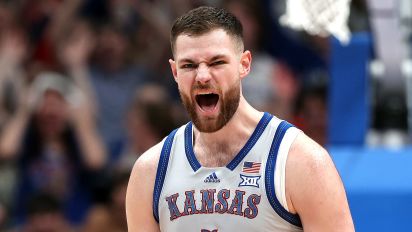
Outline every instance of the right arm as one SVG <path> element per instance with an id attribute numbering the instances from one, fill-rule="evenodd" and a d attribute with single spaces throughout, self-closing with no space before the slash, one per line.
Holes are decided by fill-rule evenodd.
<path id="1" fill-rule="evenodd" d="M 1 130 L 0 137 L 0 158 L 4 158 L 6 159 L 14 157 L 17 153 L 20 146 L 21 139 L 23 136 L 30 113 L 28 108 L 29 98 L 28 94 L 29 88 L 26 86 L 25 81 L 26 76 L 22 68 L 23 63 L 27 54 L 26 42 L 19 28 L 12 28 L 14 29 L 8 30 L 0 36 L 0 103 L 0 126 Z M 17 99 L 16 106 L 16 111 L 12 114 L 7 110 L 4 104 L 5 88 L 6 83 L 10 83 L 14 88 L 13 97 Z"/>
<path id="2" fill-rule="evenodd" d="M 126 211 L 128 227 L 128 232 L 156 232 L 160 231 L 159 225 L 154 218 L 153 213 L 153 192 L 159 158 L 163 143 L 161 142 L 144 153 L 136 162 L 133 168 L 127 189 L 126 200 Z"/>

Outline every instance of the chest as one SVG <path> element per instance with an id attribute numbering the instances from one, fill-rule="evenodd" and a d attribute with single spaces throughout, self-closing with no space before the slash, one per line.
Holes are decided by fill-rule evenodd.
<path id="1" fill-rule="evenodd" d="M 227 165 L 236 155 L 243 146 L 240 144 L 215 144 L 206 146 L 206 145 L 197 144 L 193 146 L 193 150 L 196 155 L 196 157 L 200 164 L 205 167 L 223 167 Z"/>

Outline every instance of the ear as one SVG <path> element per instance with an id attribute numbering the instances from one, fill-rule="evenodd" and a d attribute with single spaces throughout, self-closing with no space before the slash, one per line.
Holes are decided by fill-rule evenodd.
<path id="1" fill-rule="evenodd" d="M 242 79 L 249 74 L 251 68 L 252 56 L 250 51 L 246 50 L 241 54 L 239 70 L 241 80 Z"/>
<path id="2" fill-rule="evenodd" d="M 174 76 L 174 79 L 177 83 L 177 72 L 176 63 L 173 59 L 169 59 L 169 62 L 173 76 Z"/>

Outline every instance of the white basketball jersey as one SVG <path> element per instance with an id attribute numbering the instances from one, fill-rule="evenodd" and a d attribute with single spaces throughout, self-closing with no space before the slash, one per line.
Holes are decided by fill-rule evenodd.
<path id="1" fill-rule="evenodd" d="M 227 166 L 214 168 L 202 167 L 196 158 L 193 149 L 193 133 L 192 122 L 174 131 L 165 139 L 158 166 L 153 197 L 153 213 L 155 218 L 159 223 L 161 231 L 221 232 L 242 231 L 248 232 L 253 231 L 302 231 L 302 226 L 298 215 L 292 214 L 287 211 L 284 186 L 284 172 L 287 154 L 290 146 L 296 135 L 298 130 L 286 122 L 265 113 L 247 143 Z M 283 169 L 282 172 L 275 173 L 275 169 Z M 285 134 L 292 134 L 286 139 Z"/>

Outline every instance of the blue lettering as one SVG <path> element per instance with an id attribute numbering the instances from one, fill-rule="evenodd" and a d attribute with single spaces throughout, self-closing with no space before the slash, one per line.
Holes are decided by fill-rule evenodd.
<path id="1" fill-rule="evenodd" d="M 222 189 L 218 192 L 215 201 L 216 189 L 204 189 L 197 193 L 193 190 L 185 192 L 184 208 L 182 212 L 179 209 L 177 202 L 179 195 L 178 193 L 166 197 L 170 214 L 170 222 L 182 216 L 197 214 L 210 214 L 217 213 L 222 214 L 226 213 L 246 217 L 244 218 L 252 219 L 256 218 L 258 214 L 258 206 L 261 201 L 261 195 L 253 194 L 246 196 L 246 191 L 237 190 L 231 194 L 231 191 L 227 189 Z M 196 200 L 199 201 L 201 196 L 201 206 L 196 204 Z M 233 195 L 233 199 L 231 199 L 230 206 L 228 201 L 231 195 Z M 201 207 L 200 209 L 196 207 Z"/>
<path id="2" fill-rule="evenodd" d="M 199 211 L 202 213 L 213 213 L 214 207 L 214 196 L 216 192 L 216 190 L 214 189 L 209 189 L 207 190 L 202 190 L 200 191 L 202 195 L 202 209 Z"/>
<path id="3" fill-rule="evenodd" d="M 184 211 L 182 215 L 183 216 L 194 214 L 199 212 L 198 211 L 196 208 L 196 206 L 194 196 L 194 190 L 190 191 L 186 191 L 185 193 L 186 197 L 184 205 Z M 189 211 L 190 209 L 190 213 Z"/>
<path id="4" fill-rule="evenodd" d="M 248 208 L 246 208 L 244 212 L 244 216 L 250 219 L 252 219 L 256 217 L 258 213 L 258 209 L 257 206 L 260 202 L 261 198 L 261 196 L 254 194 L 253 194 L 249 196 L 247 200 L 247 204 Z"/>
<path id="5" fill-rule="evenodd" d="M 233 198 L 232 203 L 229 209 L 228 208 L 228 213 L 237 215 L 242 216 L 243 216 L 242 206 L 243 204 L 243 197 L 245 194 L 245 192 L 244 191 L 236 190 L 234 200 Z"/>
<path id="6" fill-rule="evenodd" d="M 172 221 L 181 216 L 181 214 L 176 204 L 177 199 L 179 195 L 178 193 L 177 193 L 165 198 L 168 203 L 168 205 L 170 213 L 170 220 Z"/>
<path id="7" fill-rule="evenodd" d="M 215 212 L 222 214 L 226 212 L 228 208 L 228 204 L 227 200 L 230 196 L 230 191 L 226 189 L 223 189 L 219 191 L 217 197 L 218 203 L 216 203 L 215 208 Z"/>

